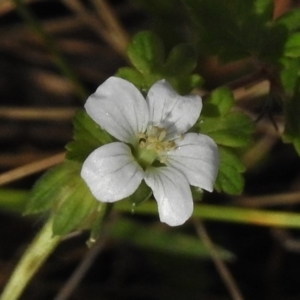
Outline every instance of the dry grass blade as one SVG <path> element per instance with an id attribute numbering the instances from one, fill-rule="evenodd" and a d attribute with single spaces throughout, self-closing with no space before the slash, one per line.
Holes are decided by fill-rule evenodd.
<path id="1" fill-rule="evenodd" d="M 247 197 L 245 196 L 237 197 L 234 201 L 235 204 L 251 207 L 258 207 L 277 206 L 282 205 L 295 204 L 300 202 L 300 192 L 292 192 L 290 193 L 284 193 L 272 195 L 259 196 L 253 197 Z"/>
<path id="2" fill-rule="evenodd" d="M 18 120 L 30 120 L 35 121 L 40 120 L 55 121 L 59 121 L 70 120 L 74 116 L 76 109 L 72 108 L 39 108 L 7 107 L 0 107 L 0 118 Z"/>
<path id="3" fill-rule="evenodd" d="M 122 26 L 118 19 L 116 15 L 109 5 L 105 0 L 92 0 L 96 9 L 98 14 L 103 21 L 107 28 L 109 32 L 111 37 L 116 45 L 120 49 L 121 53 L 126 53 L 127 48 L 129 41 L 129 37 L 127 33 Z"/>
<path id="4" fill-rule="evenodd" d="M 36 161 L 32 163 L 30 163 L 7 172 L 0 175 L 0 185 L 3 185 L 14 181 L 35 173 L 42 171 L 60 163 L 63 162 L 63 161 L 65 157 L 65 153 L 59 153 L 59 154 L 52 156 L 48 158 Z"/>
<path id="5" fill-rule="evenodd" d="M 69 9 L 75 13 L 82 22 L 91 28 L 108 44 L 118 53 L 125 58 L 127 58 L 126 50 L 127 46 L 127 38 L 122 38 L 120 41 L 120 33 L 119 26 L 117 31 L 114 26 L 112 27 L 106 24 L 107 18 L 103 20 L 99 19 L 85 8 L 79 1 L 75 0 L 61 0 Z M 125 35 L 121 34 L 121 38 Z M 107 29 L 110 28 L 110 30 Z"/>

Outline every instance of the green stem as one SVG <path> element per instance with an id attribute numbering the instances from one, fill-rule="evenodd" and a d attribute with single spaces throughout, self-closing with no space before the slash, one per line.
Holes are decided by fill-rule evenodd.
<path id="1" fill-rule="evenodd" d="M 300 229 L 300 213 L 283 212 L 268 210 L 252 209 L 227 206 L 200 204 L 195 206 L 193 216 L 207 220 L 228 222 L 249 224 L 263 226 L 267 226 L 289 228 L 296 228 Z M 157 204 L 153 201 L 149 201 L 136 206 L 134 213 L 141 214 L 157 214 Z M 115 209 L 120 211 L 127 212 L 131 212 L 131 207 L 127 201 L 120 201 L 115 205 Z"/>
<path id="2" fill-rule="evenodd" d="M 29 197 L 29 192 L 25 190 L 9 189 L 0 189 L 0 209 L 3 210 L 9 211 L 22 214 L 24 211 L 27 202 Z"/>
<path id="3" fill-rule="evenodd" d="M 22 257 L 5 288 L 0 298 L 0 300 L 14 300 L 18 299 L 26 287 L 28 283 L 51 253 L 52 253 L 62 238 L 58 236 L 53 237 L 52 230 L 52 225 L 54 219 L 50 218 L 43 227 L 35 238 Z"/>
<path id="4" fill-rule="evenodd" d="M 208 220 L 249 224 L 265 226 L 269 226 L 291 228 L 296 228 L 300 229 L 300 213 L 286 212 L 262 209 L 245 208 L 230 206 L 226 206 L 202 204 L 195 205 L 193 216 Z M 26 191 L 19 191 L 4 189 L 0 189 L 0 209 L 6 209 L 12 212 L 20 212 L 24 206 L 29 193 Z M 140 204 L 135 207 L 134 213 L 139 214 L 148 214 L 157 215 L 157 205 L 155 201 L 149 201 Z M 117 211 L 126 212 L 132 212 L 132 204 L 126 201 L 120 201 L 113 206 Z M 293 200 L 297 196 L 299 195 L 292 195 Z M 289 199 L 287 195 L 281 196 Z M 11 198 L 14 202 L 9 203 Z"/>
<path id="5" fill-rule="evenodd" d="M 74 88 L 78 96 L 82 99 L 87 99 L 87 92 L 79 80 L 70 66 L 62 55 L 55 43 L 52 37 L 45 31 L 43 27 L 40 23 L 31 12 L 24 3 L 23 0 L 13 0 L 13 2 L 16 6 L 17 10 L 24 20 L 34 31 L 37 35 L 41 38 L 48 50 L 51 54 L 55 63 L 61 71 L 64 76 L 70 81 Z"/>

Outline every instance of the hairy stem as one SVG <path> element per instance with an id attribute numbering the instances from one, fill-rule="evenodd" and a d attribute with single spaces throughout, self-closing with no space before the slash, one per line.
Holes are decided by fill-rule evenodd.
<path id="1" fill-rule="evenodd" d="M 33 241 L 24 254 L 16 267 L 1 296 L 0 300 L 15 300 L 19 298 L 24 290 L 31 279 L 36 273 L 44 262 L 54 250 L 59 243 L 62 237 L 56 236 L 53 237 L 52 228 L 53 219 L 51 217 L 43 227 Z"/>

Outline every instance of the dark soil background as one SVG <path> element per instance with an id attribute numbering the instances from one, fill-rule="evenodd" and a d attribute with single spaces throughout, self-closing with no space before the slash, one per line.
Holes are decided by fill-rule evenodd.
<path id="1" fill-rule="evenodd" d="M 4 173 L 24 165 L 63 152 L 65 144 L 72 139 L 72 118 L 76 110 L 82 108 L 83 97 L 64 76 L 43 41 L 22 18 L 11 1 L 1 0 L 0 8 L 0 171 Z M 81 282 L 77 285 L 71 295 L 60 299 L 85 300 L 130 300 L 189 299 L 220 300 L 231 299 L 218 272 L 210 258 L 202 259 L 170 254 L 139 247 L 129 242 L 108 238 Z M 234 254 L 235 258 L 227 264 L 245 299 L 266 300 L 300 300 L 300 231 L 294 230 L 268 228 L 251 225 L 241 225 L 210 221 L 204 223 L 213 241 Z M 104 26 L 93 5 L 98 1 L 79 1 L 33 0 L 24 1 L 55 42 L 56 46 L 89 94 L 93 92 L 101 82 L 116 72 L 119 67 L 127 65 L 126 59 L 109 38 L 105 38 L 97 26 Z M 291 146 L 283 144 L 278 138 L 271 120 L 266 116 L 259 123 L 260 129 L 270 133 L 271 143 L 266 154 L 256 161 L 256 154 L 252 158 L 255 162 L 246 174 L 245 195 L 254 197 L 272 194 L 300 191 L 300 160 Z M 180 1 L 148 1 L 112 0 L 107 1 L 128 37 L 141 30 L 150 29 L 158 33 L 163 39 L 168 49 L 180 42 L 188 41 L 192 34 L 188 29 L 190 24 L 185 15 Z M 20 299 L 25 300 L 55 299 L 82 260 L 90 252 L 86 246 L 87 234 L 83 233 L 65 239 L 34 278 Z M 43 223 L 44 216 L 36 217 L 22 217 L 18 210 L 0 208 L 0 290 L 4 287 L 19 258 Z M 204 76 L 206 91 L 238 77 L 244 68 L 243 61 L 220 67 L 213 58 L 202 57 L 197 71 Z M 3 188 L 18 191 L 29 190 L 43 172 L 35 173 L 6 183 Z M 254 114 L 260 114 L 264 106 L 264 97 L 244 101 L 241 107 Z M 205 202 L 215 204 L 230 204 L 237 200 L 242 205 L 247 205 L 242 200 L 215 193 L 205 198 Z M 73 10 L 71 3 L 81 3 L 88 13 L 100 21 L 93 25 L 88 23 L 83 15 Z M 299 211 L 300 196 L 293 204 L 268 204 L 268 208 Z M 278 1 L 276 8 L 279 14 L 297 4 L 291 1 Z M 158 219 L 130 216 L 142 225 L 151 224 Z M 182 231 L 195 235 L 193 224 L 187 224 Z M 280 120 L 280 109 L 275 106 L 271 112 L 276 120 Z"/>

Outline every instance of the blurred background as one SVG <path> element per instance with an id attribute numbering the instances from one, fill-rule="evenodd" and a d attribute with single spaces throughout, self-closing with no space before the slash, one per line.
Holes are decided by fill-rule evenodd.
<path id="1" fill-rule="evenodd" d="M 65 144 L 72 139 L 72 118 L 77 110 L 81 108 L 88 95 L 94 92 L 97 86 L 123 66 L 127 66 L 126 48 L 132 35 L 142 30 L 149 29 L 160 35 L 168 49 L 182 42 L 189 42 L 194 39 L 193 24 L 188 17 L 184 4 L 178 0 L 105 0 L 30 0 L 18 1 L 0 0 L 0 173 L 0 233 L 0 290 L 3 288 L 21 255 L 43 223 L 44 217 L 22 217 L 21 213 L 26 201 L 27 192 L 46 169 L 62 161 Z M 115 234 L 107 237 L 97 247 L 93 257 L 85 243 L 88 237 L 87 233 L 79 233 L 69 237 L 62 243 L 35 277 L 21 298 L 25 300 L 69 299 L 78 300 L 108 299 L 113 300 L 200 299 L 219 300 L 232 299 L 210 257 L 209 251 L 202 247 L 193 224 L 189 223 L 181 228 L 169 228 L 157 222 L 157 218 L 126 215 L 135 227 L 145 229 L 135 236 Z M 221 253 L 245 299 L 300 300 L 300 230 L 278 229 L 210 221 L 205 223 L 209 235 L 214 242 L 223 249 Z M 250 170 L 245 174 L 246 181 L 244 197 L 231 197 L 216 193 L 206 196 L 204 202 L 214 204 L 237 204 L 242 206 L 261 207 L 299 211 L 300 192 L 300 161 L 292 146 L 284 145 L 279 138 L 279 134 L 268 115 L 264 114 L 257 127 L 257 147 L 242 158 Z M 205 79 L 202 94 L 236 79 L 247 71 L 247 60 L 222 65 L 199 50 L 199 64 L 196 71 Z M 247 90 L 234 89 L 238 106 L 257 118 L 265 109 L 267 86 L 263 81 Z M 62 293 L 66 283 L 72 276 L 80 263 L 87 259 L 91 264 L 81 282 L 73 286 L 70 296 Z M 298 1 L 275 1 L 274 18 L 298 5 Z M 278 126 L 282 131 L 281 106 L 275 103 L 269 110 Z M 178 232 L 193 239 L 188 243 L 177 238 L 168 240 L 167 235 Z M 279 201 L 266 195 L 285 192 L 288 201 Z M 200 242 L 199 251 L 192 251 L 196 240 Z M 150 239 L 144 240 L 145 234 Z"/>

